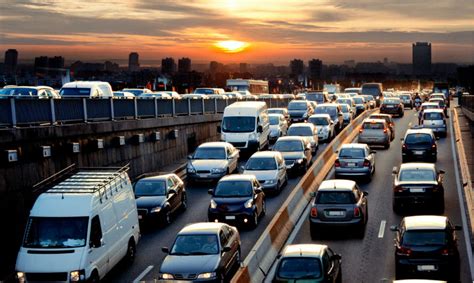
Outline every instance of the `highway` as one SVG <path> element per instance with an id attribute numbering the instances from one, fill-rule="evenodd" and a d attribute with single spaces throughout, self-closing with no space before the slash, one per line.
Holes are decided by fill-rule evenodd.
<path id="1" fill-rule="evenodd" d="M 161 251 L 161 247 L 170 247 L 174 240 L 176 234 L 187 224 L 199 222 L 207 222 L 207 211 L 211 197 L 208 193 L 208 189 L 214 187 L 210 184 L 202 183 L 202 184 L 186 187 L 188 199 L 188 209 L 183 213 L 178 213 L 170 226 L 162 228 L 148 229 L 142 231 L 142 236 L 137 248 L 137 256 L 132 266 L 117 265 L 104 279 L 109 282 L 132 282 L 138 278 L 144 281 L 151 281 L 159 278 L 159 268 L 166 254 Z M 290 178 L 288 183 L 280 194 L 275 196 L 270 195 L 266 199 L 266 203 L 267 213 L 260 221 L 256 229 L 252 230 L 245 229 L 240 229 L 241 242 L 242 260 L 245 258 L 266 227 L 270 222 L 272 216 L 276 213 L 288 196 L 293 188 L 299 181 L 301 176 L 295 178 Z M 327 144 L 320 144 L 317 154 L 313 159 L 317 158 L 318 154 L 324 150 Z M 244 165 L 246 161 L 241 161 L 239 165 Z"/>
<path id="2" fill-rule="evenodd" d="M 337 253 L 342 255 L 342 271 L 343 282 L 392 282 L 395 277 L 394 246 L 394 232 L 390 231 L 390 226 L 399 224 L 403 216 L 396 215 L 392 210 L 392 167 L 401 165 L 401 143 L 400 139 L 410 125 L 417 123 L 417 119 L 412 110 L 406 110 L 404 118 L 395 118 L 396 128 L 396 137 L 388 150 L 376 148 L 376 172 L 371 182 L 367 183 L 358 182 L 362 189 L 368 192 L 369 219 L 364 238 L 358 239 L 343 232 L 330 233 L 313 242 L 310 236 L 308 215 L 310 209 L 306 210 L 304 217 L 296 227 L 287 243 L 299 244 L 304 243 L 317 243 L 326 244 Z M 452 144 L 452 123 L 449 118 L 449 124 L 448 137 L 438 140 L 438 158 L 437 167 L 446 171 L 444 180 L 445 196 L 445 213 L 454 224 L 463 225 L 462 221 L 458 195 Z M 466 250 L 466 240 L 464 231 L 457 231 L 461 262 L 461 282 L 472 282 Z M 274 272 L 270 272 L 265 282 L 270 282 Z M 414 214 L 422 214 L 421 211 Z"/>

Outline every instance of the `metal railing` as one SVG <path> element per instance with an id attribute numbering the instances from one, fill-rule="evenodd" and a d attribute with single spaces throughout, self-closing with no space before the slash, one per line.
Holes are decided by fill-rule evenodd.
<path id="1" fill-rule="evenodd" d="M 0 127 L 12 127 L 42 125 L 57 125 L 69 123 L 84 123 L 102 121 L 109 121 L 139 119 L 196 115 L 223 113 L 226 106 L 238 101 L 244 101 L 246 100 L 228 99 L 168 99 L 146 98 L 122 99 L 72 98 L 48 99 L 8 97 L 10 98 L 0 99 Z M 267 102 L 268 107 L 286 107 L 290 99 L 273 99 L 268 98 L 259 100 Z"/>

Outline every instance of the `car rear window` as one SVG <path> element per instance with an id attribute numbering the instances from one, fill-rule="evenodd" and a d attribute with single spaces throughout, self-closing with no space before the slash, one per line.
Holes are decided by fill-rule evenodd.
<path id="1" fill-rule="evenodd" d="M 319 204 L 351 204 L 355 203 L 355 199 L 353 193 L 351 192 L 328 192 L 324 191 L 326 192 L 318 192 L 316 203 Z"/>
<path id="2" fill-rule="evenodd" d="M 286 279 L 299 279 L 303 280 L 314 279 L 318 278 L 322 276 L 322 272 L 320 260 L 316 258 L 307 258 L 297 257 L 295 258 L 283 258 L 279 267 L 278 272 L 278 277 Z"/>
<path id="3" fill-rule="evenodd" d="M 443 119 L 443 115 L 442 113 L 438 113 L 434 112 L 436 113 L 424 113 L 423 118 L 425 120 L 441 120 Z"/>
<path id="4" fill-rule="evenodd" d="M 313 134 L 312 129 L 309 127 L 290 127 L 287 133 L 288 136 L 312 136 Z"/>
<path id="5" fill-rule="evenodd" d="M 384 129 L 384 124 L 382 123 L 364 123 L 363 125 L 363 129 Z"/>
<path id="6" fill-rule="evenodd" d="M 365 156 L 365 154 L 364 149 L 356 148 L 342 148 L 339 154 L 339 158 L 364 158 Z"/>
<path id="7" fill-rule="evenodd" d="M 408 144 L 431 144 L 432 140 L 432 139 L 431 135 L 427 134 L 418 133 L 414 134 L 410 134 L 406 136 L 405 143 Z"/>
<path id="8" fill-rule="evenodd" d="M 402 238 L 402 244 L 405 246 L 442 246 L 446 245 L 448 241 L 446 232 L 443 230 L 410 230 L 405 232 Z"/>
<path id="9" fill-rule="evenodd" d="M 434 181 L 436 177 L 435 171 L 431 170 L 421 170 L 405 169 L 407 170 L 402 170 L 399 175 L 399 180 L 402 181 Z"/>

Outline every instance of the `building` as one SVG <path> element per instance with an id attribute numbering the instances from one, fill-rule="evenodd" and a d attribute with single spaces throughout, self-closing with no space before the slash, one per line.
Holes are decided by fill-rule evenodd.
<path id="1" fill-rule="evenodd" d="M 248 71 L 248 64 L 246 63 L 240 63 L 239 67 L 239 71 L 241 74 L 249 72 Z"/>
<path id="2" fill-rule="evenodd" d="M 309 74 L 309 76 L 312 81 L 320 80 L 322 77 L 322 70 L 323 64 L 321 60 L 317 59 L 313 59 L 308 62 Z"/>
<path id="3" fill-rule="evenodd" d="M 129 54 L 129 63 L 128 68 L 130 72 L 135 72 L 139 71 L 140 67 L 139 60 L 139 55 L 137 52 L 133 52 Z"/>
<path id="4" fill-rule="evenodd" d="M 293 59 L 295 60 L 290 61 L 290 65 L 291 75 L 297 78 L 297 77 L 302 75 L 304 72 L 304 64 L 303 60 L 297 59 Z"/>
<path id="5" fill-rule="evenodd" d="M 65 63 L 64 57 L 60 56 L 56 56 L 54 57 L 48 58 L 48 68 L 53 69 L 63 69 L 64 67 L 64 61 Z"/>
<path id="6" fill-rule="evenodd" d="M 104 69 L 106 72 L 110 72 L 114 73 L 115 72 L 119 72 L 120 70 L 120 68 L 118 64 L 110 61 L 105 61 L 104 65 Z"/>
<path id="7" fill-rule="evenodd" d="M 187 73 L 191 72 L 191 59 L 189 58 L 182 58 L 178 60 L 178 72 L 181 73 Z"/>
<path id="8" fill-rule="evenodd" d="M 425 42 L 417 42 L 412 45 L 412 62 L 413 74 L 416 76 L 426 76 L 431 75 L 431 63 L 432 65 L 431 56 L 431 43 Z"/>
<path id="9" fill-rule="evenodd" d="M 15 73 L 17 68 L 18 58 L 18 51 L 15 49 L 9 49 L 5 52 L 4 65 L 4 69 L 5 73 L 9 74 L 11 73 Z"/>
<path id="10" fill-rule="evenodd" d="M 49 65 L 48 64 L 49 58 L 46 56 L 38 56 L 40 57 L 35 57 L 35 61 L 34 66 L 35 73 L 46 73 Z"/>
<path id="11" fill-rule="evenodd" d="M 162 75 L 163 74 L 173 75 L 176 71 L 176 64 L 173 58 L 169 57 L 170 58 L 166 58 L 162 59 L 161 68 Z"/>

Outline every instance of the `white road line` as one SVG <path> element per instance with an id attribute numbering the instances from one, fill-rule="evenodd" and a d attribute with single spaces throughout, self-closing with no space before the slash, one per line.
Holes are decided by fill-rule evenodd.
<path id="1" fill-rule="evenodd" d="M 383 238 L 384 236 L 385 229 L 386 225 L 386 220 L 382 220 L 380 226 L 378 236 L 378 238 Z"/>
<path id="2" fill-rule="evenodd" d="M 133 283 L 137 283 L 141 281 L 140 280 L 144 278 L 154 267 L 155 266 L 151 265 L 147 267 L 133 282 Z"/>
<path id="3" fill-rule="evenodd" d="M 472 250 L 471 248 L 472 246 L 470 240 L 470 236 L 468 230 L 469 224 L 468 226 L 467 219 L 465 213 L 465 208 L 462 189 L 463 190 L 462 182 L 460 178 L 459 173 L 458 161 L 456 153 L 457 151 L 455 146 L 454 133 L 454 126 L 452 120 L 454 119 L 454 115 L 452 111 L 450 111 L 452 119 L 450 121 L 450 131 L 452 152 L 454 161 L 454 169 L 456 180 L 456 186 L 458 194 L 460 209 L 460 214 L 461 214 L 463 230 L 466 248 L 466 252 L 468 257 L 469 267 L 471 275 L 471 278 L 474 278 L 474 270 Z"/>

